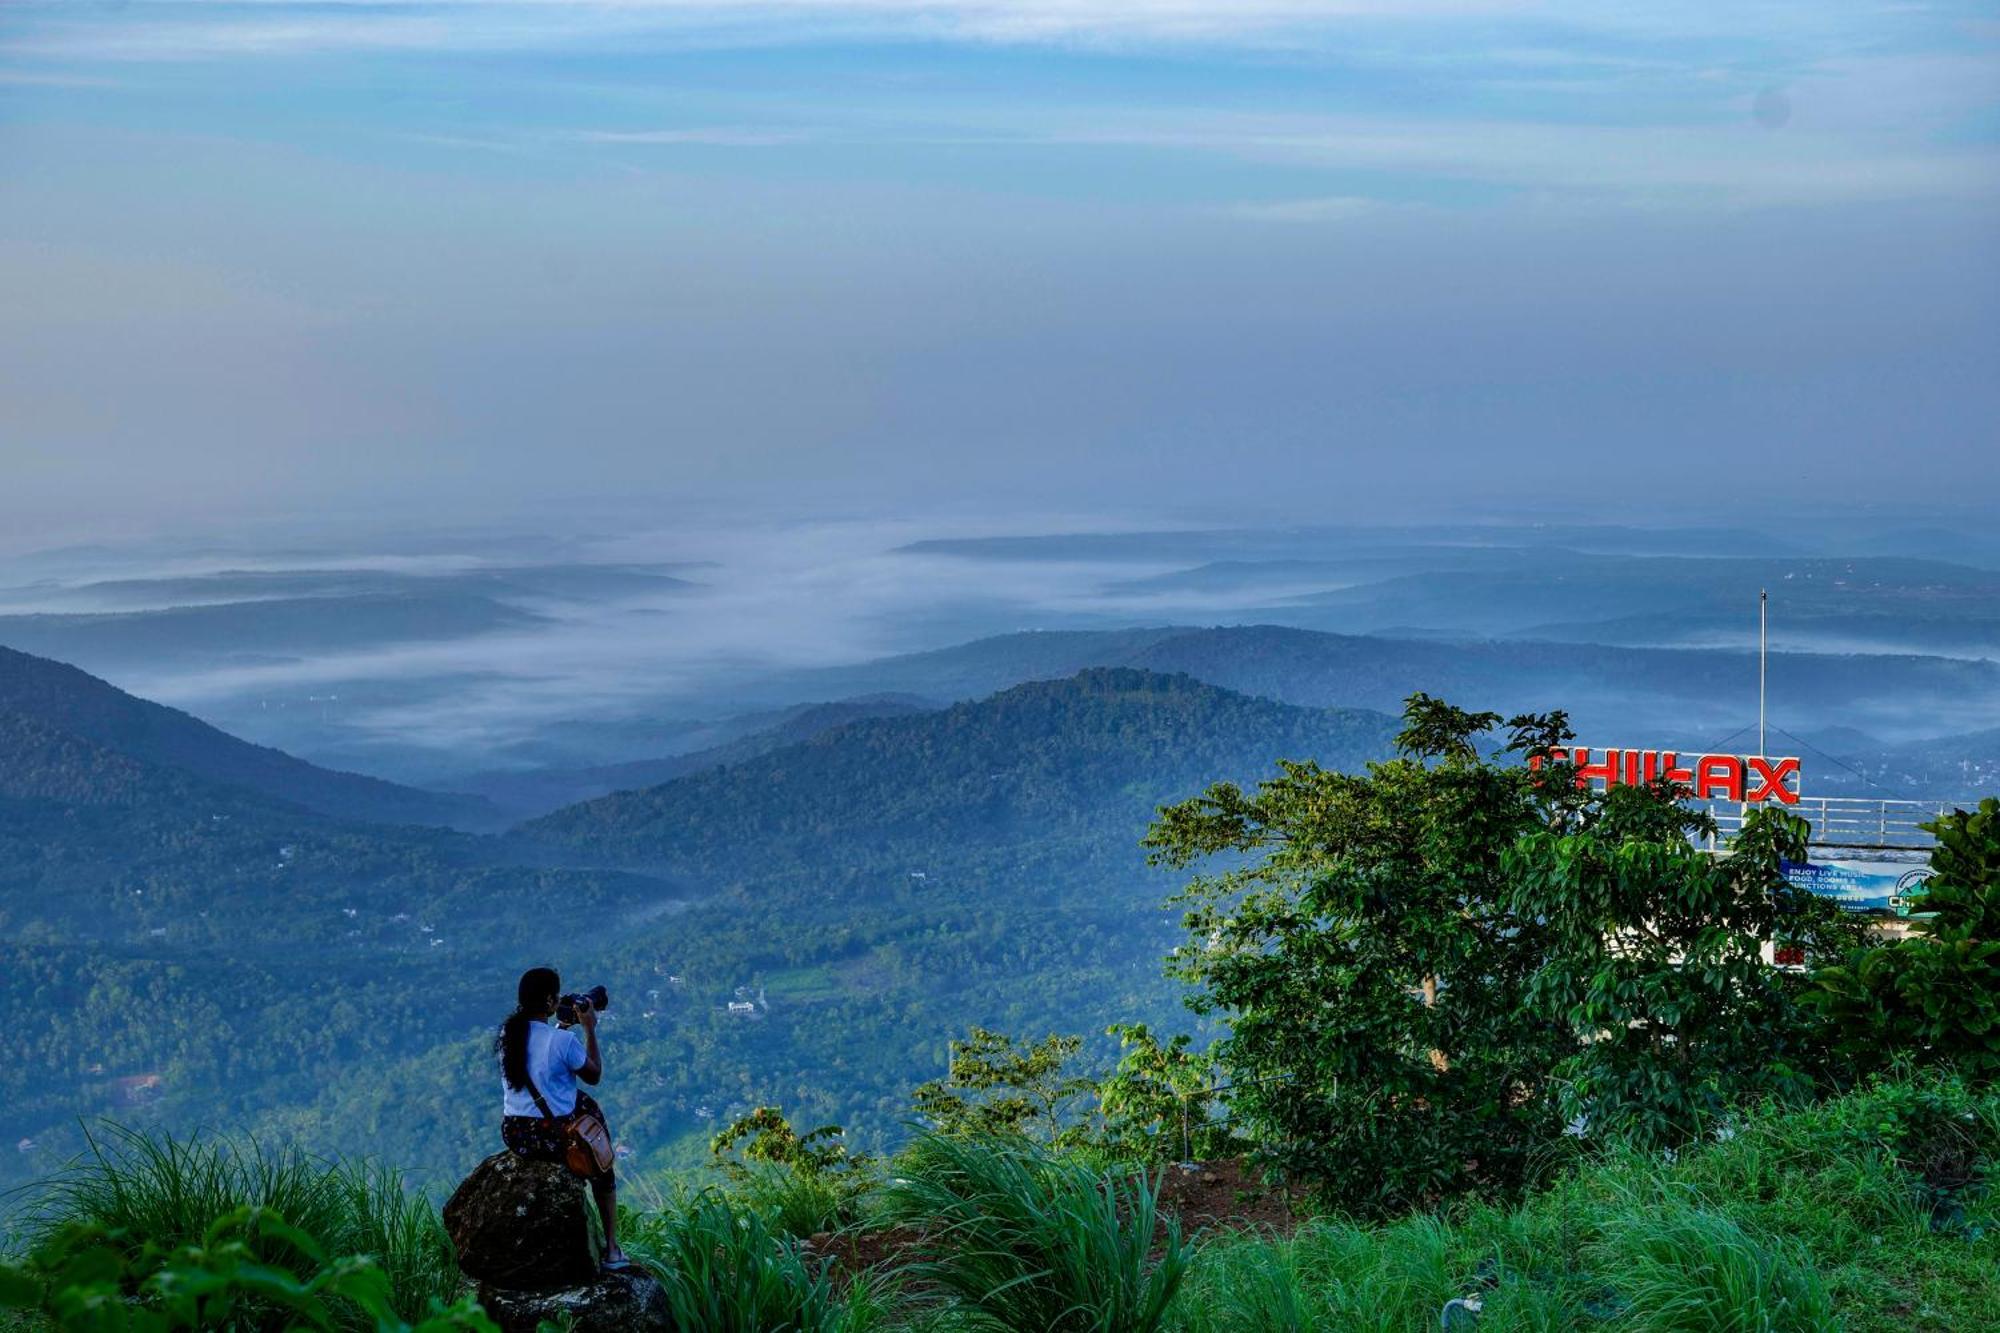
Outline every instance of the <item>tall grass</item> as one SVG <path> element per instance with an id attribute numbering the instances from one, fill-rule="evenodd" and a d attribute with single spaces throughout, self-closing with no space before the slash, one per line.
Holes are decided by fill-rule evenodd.
<path id="1" fill-rule="evenodd" d="M 1670 1158 L 1628 1151 L 1608 1153 L 1512 1209 L 1479 1206 L 1367 1228 L 1324 1219 L 1285 1239 L 1224 1235 L 1202 1248 L 1168 1322 L 1174 1333 L 1244 1333 L 1309 1329 L 1438 1330 L 1447 1301 L 1470 1296 L 1480 1301 L 1479 1333 L 1582 1329 L 1685 1333 L 1780 1333 L 2000 1329 L 2000 1215 L 1983 1181 L 1972 1181 L 1942 1210 L 1920 1168 L 1976 1140 L 1989 1166 L 2000 1137 L 2000 1099 L 1941 1079 L 1892 1084 L 1800 1110 L 1747 1116 L 1721 1139 Z"/>
<path id="2" fill-rule="evenodd" d="M 755 1163 L 743 1165 L 731 1174 L 725 1193 L 748 1210 L 757 1214 L 783 1235 L 805 1237 L 838 1230 L 854 1221 L 860 1196 L 851 1182 L 783 1163 Z"/>
<path id="3" fill-rule="evenodd" d="M 1791 1243 L 1755 1238 L 1723 1212 L 1663 1198 L 1650 1206 L 1643 1201 L 1606 1219 L 1594 1248 L 1599 1269 L 1615 1275 L 1615 1289 L 1623 1297 L 1625 1321 L 1632 1327 L 1649 1330 L 1685 1330 L 1689 1333 L 1763 1333 L 1767 1330 L 1833 1330 L 1839 1328 L 1825 1284 Z"/>
<path id="4" fill-rule="evenodd" d="M 875 1288 L 857 1281 L 844 1292 L 836 1291 L 825 1263 L 808 1259 L 793 1240 L 777 1233 L 759 1213 L 740 1209 L 719 1191 L 710 1188 L 678 1199 L 663 1210 L 641 1216 L 623 1239 L 626 1249 L 662 1282 L 679 1333 L 867 1333 L 878 1326 L 884 1311 Z"/>
<path id="5" fill-rule="evenodd" d="M 1600 1152 L 1515 1206 L 1475 1205 L 1375 1226 L 1323 1217 L 1284 1237 L 1223 1231 L 1190 1252 L 1172 1221 L 1159 1218 L 1154 1182 L 1122 1167 L 1105 1170 L 1013 1140 L 924 1137 L 903 1154 L 868 1226 L 890 1227 L 888 1276 L 838 1274 L 789 1234 L 824 1221 L 818 1201 L 697 1191 L 628 1214 L 627 1246 L 660 1277 L 684 1333 L 1040 1333 L 1302 1333 L 1306 1330 L 1666 1333 L 1947 1333 L 2000 1326 L 2000 1096 L 1942 1077 L 1893 1081 L 1808 1108 L 1746 1115 L 1710 1142 L 1672 1157 L 1629 1150 Z M 277 1229 L 217 1222 L 257 1207 L 295 1227 L 328 1256 L 372 1255 L 388 1274 L 397 1313 L 413 1321 L 457 1283 L 449 1246 L 427 1200 L 405 1194 L 394 1174 L 231 1141 L 158 1139 L 114 1130 L 35 1198 L 28 1240 L 55 1250 L 78 1228 L 134 1250 L 138 1273 L 160 1269 L 160 1254 L 191 1244 L 246 1271 L 288 1261 Z M 1476 1322 L 1446 1323 L 1446 1303 L 1471 1297 L 1482 1306 Z M 248 1307 L 240 1327 L 279 1327 L 260 1307 Z M 121 1277 L 108 1298 L 119 1307 L 135 1288 Z M 358 1311 L 337 1307 L 340 1322 L 359 1325 Z M 328 1287 L 329 1306 L 353 1296 Z"/>
<path id="6" fill-rule="evenodd" d="M 394 1308 L 407 1319 L 422 1316 L 433 1297 L 448 1301 L 459 1280 L 451 1245 L 433 1204 L 406 1189 L 397 1173 L 367 1164 L 329 1162 L 292 1149 L 271 1149 L 253 1140 L 155 1136 L 117 1126 L 90 1135 L 88 1151 L 25 1198 L 24 1234 L 31 1249 L 52 1243 L 65 1228 L 90 1227 L 123 1239 L 135 1254 L 144 1245 L 167 1249 L 200 1243 L 216 1222 L 246 1207 L 265 1210 L 313 1239 L 328 1255 L 368 1255 L 389 1278 Z"/>
<path id="7" fill-rule="evenodd" d="M 924 1232 L 927 1258 L 910 1268 L 913 1278 L 949 1296 L 962 1322 L 1007 1330 L 1045 1330 L 1049 1333 L 1151 1333 L 1161 1327 L 1190 1259 L 1176 1221 L 1158 1216 L 1156 1182 L 1122 1171 L 1097 1172 L 1079 1163 L 1058 1159 L 1025 1142 L 987 1137 L 926 1136 L 899 1158 L 900 1175 L 885 1192 L 884 1212 L 889 1221 Z"/>

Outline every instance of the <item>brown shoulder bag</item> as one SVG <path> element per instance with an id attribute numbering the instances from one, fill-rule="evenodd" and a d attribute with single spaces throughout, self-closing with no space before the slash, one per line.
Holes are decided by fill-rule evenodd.
<path id="1" fill-rule="evenodd" d="M 615 1161 L 615 1154 L 606 1123 L 601 1114 L 593 1110 L 574 1110 L 566 1117 L 554 1116 L 530 1074 L 527 1087 L 544 1119 L 558 1127 L 563 1135 L 566 1165 L 573 1175 L 586 1179 L 595 1179 L 609 1174 Z"/>

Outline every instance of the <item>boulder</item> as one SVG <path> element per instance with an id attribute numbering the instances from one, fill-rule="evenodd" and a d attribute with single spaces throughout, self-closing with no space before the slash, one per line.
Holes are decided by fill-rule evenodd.
<path id="1" fill-rule="evenodd" d="M 603 1274 L 591 1282 L 553 1290 L 521 1291 L 483 1283 L 476 1288 L 477 1299 L 502 1333 L 535 1333 L 545 1322 L 573 1333 L 677 1333 L 663 1285 L 642 1270 L 635 1269 Z"/>
<path id="2" fill-rule="evenodd" d="M 577 1288 L 597 1281 L 601 1261 L 594 1206 L 586 1185 L 560 1163 L 531 1161 L 503 1150 L 482 1162 L 461 1184 L 444 1206 L 443 1219 L 462 1272 L 479 1283 L 529 1291 Z"/>

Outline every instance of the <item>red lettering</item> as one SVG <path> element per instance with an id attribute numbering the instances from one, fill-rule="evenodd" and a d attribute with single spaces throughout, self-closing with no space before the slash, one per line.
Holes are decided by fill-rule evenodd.
<path id="1" fill-rule="evenodd" d="M 1784 805 L 1799 804 L 1800 759 L 1735 756 L 1724 754 L 1685 756 L 1676 751 L 1609 749 L 1598 751 L 1580 747 L 1554 747 L 1528 758 L 1530 770 L 1539 771 L 1547 764 L 1566 763 L 1575 768 L 1577 787 L 1668 784 L 1684 789 L 1698 800 L 1720 799 L 1750 803 L 1774 801 Z"/>
<path id="2" fill-rule="evenodd" d="M 1719 798 L 1736 801 L 1744 800 L 1744 765 L 1741 759 L 1727 755 L 1703 755 L 1696 761 L 1694 793 L 1698 799 Z"/>
<path id="3" fill-rule="evenodd" d="M 1578 786 L 1586 786 L 1593 780 L 1602 780 L 1607 787 L 1618 784 L 1619 779 L 1618 772 L 1620 752 L 1615 749 L 1605 751 L 1605 758 L 1596 764 L 1589 763 L 1590 750 L 1586 747 L 1578 747 L 1574 752 L 1578 773 Z"/>
<path id="4" fill-rule="evenodd" d="M 1798 802 L 1799 794 L 1786 785 L 1786 778 L 1799 773 L 1800 761 L 1796 758 L 1770 760 L 1760 757 L 1749 757 L 1748 762 L 1752 777 L 1761 781 L 1762 785 L 1750 790 L 1743 799 L 1750 802 L 1761 802 L 1775 797 L 1780 804 L 1790 805 Z"/>

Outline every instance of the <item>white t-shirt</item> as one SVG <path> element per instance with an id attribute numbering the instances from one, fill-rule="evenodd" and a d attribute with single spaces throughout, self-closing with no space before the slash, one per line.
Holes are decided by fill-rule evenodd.
<path id="1" fill-rule="evenodd" d="M 552 1114 L 559 1117 L 569 1114 L 575 1107 L 577 1087 L 575 1072 L 587 1062 L 587 1052 L 584 1044 L 574 1032 L 546 1022 L 529 1025 L 527 1059 L 528 1072 Z M 508 1087 L 503 1072 L 504 1115 L 538 1117 L 542 1114 L 529 1089 Z"/>

